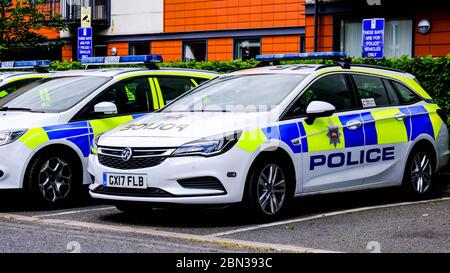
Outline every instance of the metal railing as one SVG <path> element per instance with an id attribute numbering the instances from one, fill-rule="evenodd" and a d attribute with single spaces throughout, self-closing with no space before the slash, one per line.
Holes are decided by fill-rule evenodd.
<path id="1" fill-rule="evenodd" d="M 61 12 L 64 19 L 69 23 L 79 23 L 81 15 L 81 8 L 89 6 L 92 7 L 92 24 L 105 25 L 109 25 L 111 14 L 111 0 L 61 0 Z"/>

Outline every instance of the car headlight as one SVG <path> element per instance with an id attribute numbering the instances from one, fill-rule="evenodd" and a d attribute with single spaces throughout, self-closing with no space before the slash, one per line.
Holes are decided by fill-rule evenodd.
<path id="1" fill-rule="evenodd" d="M 91 154 L 96 155 L 98 154 L 98 149 L 97 147 L 99 139 L 102 136 L 100 135 L 96 137 L 93 140 L 91 147 Z"/>
<path id="2" fill-rule="evenodd" d="M 177 148 L 172 154 L 172 156 L 206 156 L 204 157 L 212 156 L 224 153 L 230 149 L 236 144 L 239 139 L 241 135 L 242 131 L 237 131 L 237 132 L 204 138 L 187 143 Z"/>
<path id="3" fill-rule="evenodd" d="M 27 129 L 21 129 L 23 130 L 5 131 L 0 132 L 0 146 L 6 145 L 15 141 L 28 131 Z"/>

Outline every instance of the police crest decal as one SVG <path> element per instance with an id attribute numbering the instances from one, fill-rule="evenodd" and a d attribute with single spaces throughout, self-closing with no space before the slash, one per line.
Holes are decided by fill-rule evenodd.
<path id="1" fill-rule="evenodd" d="M 330 141 L 330 145 L 334 145 L 335 149 L 337 145 L 341 143 L 340 138 L 341 138 L 341 134 L 339 131 L 339 127 L 334 125 L 334 124 L 330 119 L 329 123 L 327 136 L 329 137 Z"/>

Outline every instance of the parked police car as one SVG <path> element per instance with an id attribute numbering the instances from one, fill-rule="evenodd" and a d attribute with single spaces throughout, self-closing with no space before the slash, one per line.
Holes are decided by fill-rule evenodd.
<path id="1" fill-rule="evenodd" d="M 32 82 L 48 77 L 47 68 L 50 66 L 51 62 L 47 60 L 38 60 L 34 61 L 18 61 L 0 62 L 0 99 L 5 97 L 10 94 Z M 28 71 L 32 69 L 33 71 Z"/>
<path id="2" fill-rule="evenodd" d="M 447 163 L 449 156 L 446 117 L 412 75 L 383 68 L 343 63 L 334 65 L 277 65 L 239 71 L 224 75 L 183 96 L 159 112 L 137 119 L 103 135 L 98 140 L 89 159 L 89 172 L 96 182 L 89 187 L 92 197 L 115 203 L 120 210 L 131 212 L 140 207 L 141 202 L 158 205 L 166 203 L 187 204 L 224 204 L 244 202 L 261 216 L 271 217 L 280 213 L 293 197 L 302 195 L 403 185 L 406 191 L 421 196 L 430 192 L 435 183 L 434 176 Z M 259 60 L 267 62 L 318 57 L 344 57 L 343 53 L 317 53 L 267 56 L 258 56 Z"/>
<path id="3" fill-rule="evenodd" d="M 90 177 L 85 171 L 90 148 L 94 138 L 106 131 L 139 117 L 146 113 L 160 109 L 167 103 L 201 83 L 217 76 L 215 73 L 185 69 L 107 68 L 54 73 L 46 79 L 36 82 L 12 94 L 0 101 L 0 189 L 17 189 L 24 188 L 30 191 L 38 200 L 49 203 L 60 202 L 75 195 L 83 182 L 87 184 L 91 183 Z M 98 57 L 83 59 L 82 63 L 86 65 L 119 64 L 129 64 L 144 63 L 154 68 L 154 63 L 163 60 L 159 55 L 144 56 Z"/>

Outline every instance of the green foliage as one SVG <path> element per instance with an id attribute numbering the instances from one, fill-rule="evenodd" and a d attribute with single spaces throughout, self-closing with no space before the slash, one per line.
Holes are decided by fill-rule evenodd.
<path id="1" fill-rule="evenodd" d="M 450 53 L 447 57 L 434 58 L 430 56 L 414 58 L 409 58 L 405 56 L 401 58 L 375 60 L 371 59 L 353 59 L 352 62 L 359 64 L 369 64 L 398 69 L 415 75 L 423 87 L 446 112 L 450 115 Z M 236 70 L 250 68 L 255 66 L 259 63 L 254 60 L 245 61 L 239 60 L 232 61 L 184 62 L 166 62 L 159 65 L 163 67 L 172 67 L 196 69 L 214 71 L 224 73 Z M 77 69 L 81 67 L 80 62 L 54 62 L 52 69 L 57 70 L 62 70 Z M 313 61 L 293 61 L 285 62 L 286 64 L 299 63 L 332 63 L 332 61 L 315 60 Z"/>
<path id="2" fill-rule="evenodd" d="M 173 67 L 184 68 L 204 70 L 220 72 L 221 73 L 225 73 L 236 70 L 251 68 L 257 65 L 259 61 L 251 60 L 246 61 L 238 60 L 231 61 L 217 61 L 199 62 L 195 61 L 187 62 L 166 62 L 159 65 L 165 67 Z"/>
<path id="3" fill-rule="evenodd" d="M 11 5 L 9 0 L 0 0 L 0 52 L 8 49 L 27 48 L 40 46 L 48 40 L 44 35 L 37 33 L 37 30 L 44 29 L 61 31 L 59 30 L 68 29 L 66 24 L 59 13 L 54 13 L 49 7 L 48 1 L 42 0 L 35 0 L 33 4 L 25 0 L 17 0 L 15 5 Z"/>
<path id="4" fill-rule="evenodd" d="M 61 61 L 54 61 L 49 69 L 51 70 L 58 71 L 64 71 L 68 70 L 81 69 L 83 68 L 80 62 L 76 61 L 71 62 L 67 61 L 59 62 Z"/>

